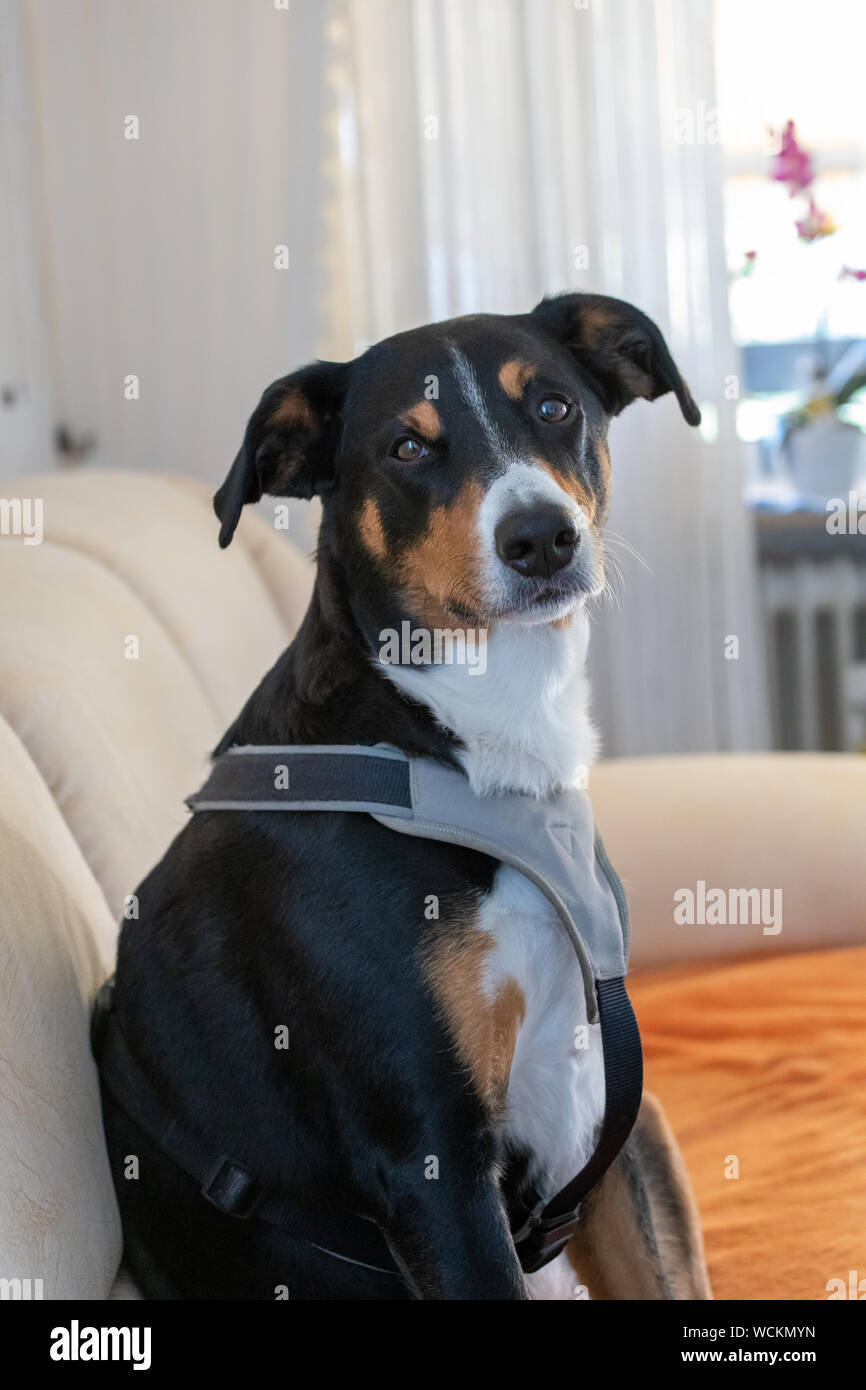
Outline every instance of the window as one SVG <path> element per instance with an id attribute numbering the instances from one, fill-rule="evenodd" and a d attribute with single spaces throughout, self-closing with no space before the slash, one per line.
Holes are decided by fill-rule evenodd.
<path id="1" fill-rule="evenodd" d="M 850 272 L 866 272 L 866 124 L 862 56 L 866 48 L 866 5 L 853 0 L 760 0 L 716 0 L 718 138 L 723 149 L 725 180 L 725 235 L 730 278 L 729 300 L 734 341 L 744 350 L 745 393 L 738 410 L 738 431 L 744 440 L 760 444 L 749 486 L 760 495 L 762 480 L 779 471 L 778 447 L 786 413 L 818 390 L 816 375 L 828 373 L 851 347 L 866 341 L 866 282 Z M 810 156 L 815 182 L 797 197 L 771 175 L 783 128 L 793 119 L 796 141 Z M 808 217 L 810 200 L 839 228 L 829 235 L 803 241 L 794 223 Z M 838 420 L 866 427 L 866 403 L 856 398 L 838 410 Z"/>

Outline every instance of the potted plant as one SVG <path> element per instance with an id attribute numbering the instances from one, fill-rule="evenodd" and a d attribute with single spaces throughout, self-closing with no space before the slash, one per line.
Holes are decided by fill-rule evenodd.
<path id="1" fill-rule="evenodd" d="M 816 329 L 816 351 L 811 383 L 800 402 L 781 419 L 781 445 L 794 486 L 805 499 L 825 501 L 828 495 L 846 494 L 864 472 L 864 436 L 858 428 L 841 420 L 838 410 L 866 385 L 866 342 L 854 344 L 832 368 L 829 364 L 826 309 Z M 787 187 L 791 198 L 802 200 L 793 220 L 800 242 L 810 245 L 834 235 L 839 228 L 832 216 L 817 203 L 814 190 L 815 173 L 811 156 L 797 139 L 794 121 L 789 119 L 781 133 L 778 151 L 773 158 L 769 177 Z M 842 265 L 838 280 L 866 281 L 866 271 Z"/>

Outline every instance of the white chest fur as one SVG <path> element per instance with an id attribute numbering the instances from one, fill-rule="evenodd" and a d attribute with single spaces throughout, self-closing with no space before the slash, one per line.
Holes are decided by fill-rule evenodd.
<path id="1" fill-rule="evenodd" d="M 530 1172 L 539 1196 L 549 1198 L 575 1176 L 592 1152 L 603 1112 L 604 1084 L 599 1026 L 587 1024 L 582 976 L 575 952 L 548 900 L 527 878 L 504 864 L 497 871 L 493 890 L 486 900 L 478 923 L 494 942 L 485 962 L 484 991 L 493 1000 L 509 979 L 517 981 L 525 1000 L 525 1012 L 517 1036 L 501 1125 L 508 1140 L 532 1156 Z"/>
<path id="2" fill-rule="evenodd" d="M 593 1150 L 603 1114 L 604 1086 L 600 1030 L 587 1025 L 583 984 L 575 952 L 546 896 L 517 871 L 501 864 L 477 922 L 492 942 L 485 961 L 483 988 L 491 1002 L 511 979 L 518 984 L 526 1005 L 517 1034 L 502 1121 L 505 1136 L 531 1155 L 531 1175 L 540 1197 L 549 1199 L 577 1174 Z M 464 744 L 461 762 L 473 788 L 481 796 L 503 788 L 544 797 L 560 786 L 579 785 L 596 754 L 596 736 L 588 714 L 588 690 L 584 669 L 589 631 L 588 617 L 581 606 L 566 627 L 502 625 L 489 635 L 486 673 L 472 676 L 465 667 L 443 666 L 422 672 L 406 667 L 384 667 L 396 684 L 430 707 L 441 724 L 457 733 Z"/>
<path id="3" fill-rule="evenodd" d="M 382 666 L 389 678 L 432 711 L 442 725 L 458 734 L 463 742 L 462 764 L 474 791 L 482 796 L 498 790 L 520 790 L 543 798 L 558 785 L 579 784 L 595 758 L 597 738 L 588 714 L 588 686 L 584 671 L 589 632 L 588 618 L 582 609 L 574 613 L 569 628 L 502 626 L 490 633 L 486 646 L 486 671 L 473 675 L 466 666 L 443 665 L 422 671 L 408 666 Z"/>

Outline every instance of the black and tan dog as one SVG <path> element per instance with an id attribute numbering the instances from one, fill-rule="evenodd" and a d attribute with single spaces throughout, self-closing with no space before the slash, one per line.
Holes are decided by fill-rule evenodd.
<path id="1" fill-rule="evenodd" d="M 709 1298 L 693 1198 L 678 1150 L 658 1104 L 646 1096 L 631 1139 L 587 1200 L 585 1218 L 567 1249 L 542 1271 L 524 1277 L 509 1230 L 516 1210 L 565 1186 L 591 1153 L 604 1101 L 598 1049 L 575 1049 L 575 1030 L 586 1018 L 577 960 L 546 898 L 514 869 L 467 848 L 400 836 L 363 813 L 205 812 L 195 815 L 139 889 L 140 919 L 122 930 L 114 1007 L 132 1060 L 159 1101 L 151 1120 L 105 1093 L 105 1121 L 131 1269 L 147 1297 L 208 1299 L 569 1299 L 581 1284 L 597 1299 Z M 385 744 L 462 769 L 479 795 L 509 789 L 543 797 L 581 777 L 596 749 L 585 687 L 586 600 L 605 588 L 601 524 L 609 490 L 608 421 L 633 400 L 674 393 L 690 425 L 700 416 L 656 326 L 635 308 L 604 296 L 563 295 L 520 317 L 471 316 L 391 337 L 348 364 L 314 363 L 267 388 L 215 505 L 228 546 L 244 505 L 263 495 L 323 498 L 316 590 L 296 639 L 256 690 L 220 745 Z M 287 1232 L 254 1208 L 231 1213 L 165 1153 L 162 1140 L 182 1133 L 187 1153 L 227 1152 L 293 1208 L 298 1220 Z M 412 631 L 486 631 L 485 666 L 384 661 L 381 635 L 409 622 Z"/>

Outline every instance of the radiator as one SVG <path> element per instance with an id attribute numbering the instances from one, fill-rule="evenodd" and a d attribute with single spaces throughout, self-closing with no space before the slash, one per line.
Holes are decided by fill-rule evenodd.
<path id="1" fill-rule="evenodd" d="M 866 558 L 849 554 L 830 558 L 797 557 L 783 560 L 762 556 L 760 567 L 768 660 L 774 741 L 776 748 L 784 750 L 824 751 L 841 750 L 866 752 Z"/>

